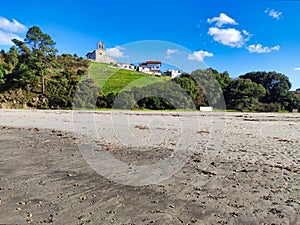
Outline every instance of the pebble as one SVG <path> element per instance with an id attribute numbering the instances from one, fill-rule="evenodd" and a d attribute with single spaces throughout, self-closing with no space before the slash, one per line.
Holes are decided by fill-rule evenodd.
<path id="1" fill-rule="evenodd" d="M 83 201 L 87 199 L 87 197 L 85 196 L 83 196 L 79 198 Z"/>
<path id="2" fill-rule="evenodd" d="M 190 219 L 191 223 L 196 223 L 197 221 L 197 219 L 196 218 L 192 218 Z"/>
<path id="3" fill-rule="evenodd" d="M 26 205 L 31 203 L 31 201 L 22 201 L 18 203 L 21 205 Z"/>

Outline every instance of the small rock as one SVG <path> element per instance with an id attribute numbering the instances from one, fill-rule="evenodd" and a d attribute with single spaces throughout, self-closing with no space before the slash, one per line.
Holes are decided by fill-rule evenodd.
<path id="1" fill-rule="evenodd" d="M 140 125 L 136 125 L 135 128 L 142 130 L 148 130 L 150 129 L 146 126 Z"/>
<path id="2" fill-rule="evenodd" d="M 28 201 L 23 201 L 19 202 L 20 205 L 24 205 L 29 204 L 32 202 L 30 201 L 26 202 Z"/>
<path id="3" fill-rule="evenodd" d="M 195 185 L 194 190 L 199 191 L 203 190 L 199 187 L 196 186 Z"/>
<path id="4" fill-rule="evenodd" d="M 83 201 L 87 199 L 87 197 L 85 196 L 83 196 L 79 198 Z"/>
<path id="5" fill-rule="evenodd" d="M 196 218 L 192 218 L 190 219 L 191 223 L 196 223 L 197 221 L 197 219 Z"/>
<path id="6" fill-rule="evenodd" d="M 169 206 L 170 208 L 174 208 L 174 205 L 170 204 Z"/>
<path id="7" fill-rule="evenodd" d="M 229 214 L 233 217 L 238 217 L 238 213 L 234 212 L 233 212 Z"/>
<path id="8" fill-rule="evenodd" d="M 18 208 L 15 209 L 18 211 L 22 210 L 22 209 L 18 207 Z"/>

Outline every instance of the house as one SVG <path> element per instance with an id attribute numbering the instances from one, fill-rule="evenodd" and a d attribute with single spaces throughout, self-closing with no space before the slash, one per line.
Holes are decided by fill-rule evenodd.
<path id="1" fill-rule="evenodd" d="M 122 63 L 117 63 L 116 66 L 118 68 L 128 70 L 136 70 L 136 66 L 132 64 Z"/>
<path id="2" fill-rule="evenodd" d="M 162 63 L 160 62 L 162 61 L 153 61 L 149 60 L 144 63 L 140 63 L 137 69 L 137 71 L 149 74 L 157 75 L 161 75 L 161 71 L 160 71 Z"/>
<path id="3" fill-rule="evenodd" d="M 96 62 L 107 63 L 116 63 L 116 61 L 109 56 L 107 54 L 104 48 L 104 46 L 103 42 L 99 42 L 97 45 L 97 49 L 91 52 L 88 52 L 86 55 L 87 58 L 91 60 Z"/>
<path id="4" fill-rule="evenodd" d="M 171 76 L 172 80 L 173 79 L 177 77 L 180 77 L 182 73 L 178 70 L 167 70 L 162 74 L 166 76 Z"/>
<path id="5" fill-rule="evenodd" d="M 294 95 L 298 97 L 299 99 L 300 97 L 300 88 L 299 88 L 297 89 L 295 90 L 297 91 L 290 91 L 295 94 Z"/>

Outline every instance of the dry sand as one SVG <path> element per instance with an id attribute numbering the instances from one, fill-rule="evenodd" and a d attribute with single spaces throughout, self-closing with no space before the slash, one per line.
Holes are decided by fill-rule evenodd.
<path id="1" fill-rule="evenodd" d="M 0 110 L 0 224 L 139 224 L 296 224 L 300 224 L 300 152 L 299 148 L 300 134 L 300 114 L 214 113 L 116 112 L 113 116 L 110 111 L 95 112 Z M 109 171 L 96 172 L 82 155 L 82 146 L 94 143 L 92 152 L 105 152 L 134 169 L 139 169 L 141 165 L 150 165 L 169 157 L 176 151 L 176 147 L 185 151 L 191 150 L 188 161 L 169 178 L 155 183 L 155 176 L 159 177 L 157 173 L 152 180 L 144 173 L 140 179 L 128 176 L 130 180 L 129 185 L 122 184 L 122 180 L 109 179 Z M 147 185 L 139 186 L 140 181 L 147 181 Z M 182 137 L 189 142 L 177 141 Z M 122 178 L 127 175 L 119 171 Z"/>

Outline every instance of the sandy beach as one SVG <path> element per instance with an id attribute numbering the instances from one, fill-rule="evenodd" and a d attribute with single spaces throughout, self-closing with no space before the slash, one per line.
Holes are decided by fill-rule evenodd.
<path id="1" fill-rule="evenodd" d="M 0 224 L 166 224 L 300 224 L 300 152 L 299 147 L 300 135 L 300 114 L 254 113 L 229 113 L 114 111 L 58 111 L 24 110 L 0 110 Z"/>

